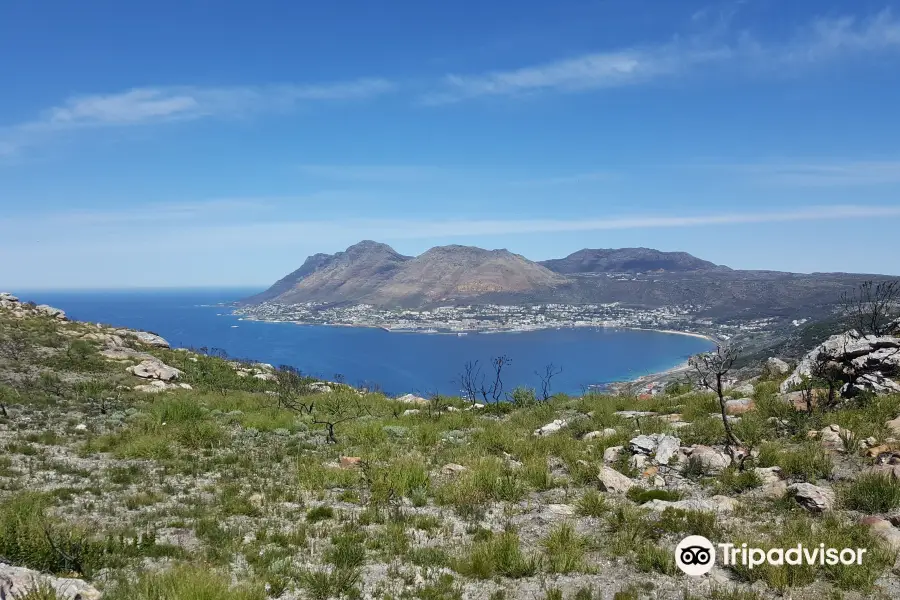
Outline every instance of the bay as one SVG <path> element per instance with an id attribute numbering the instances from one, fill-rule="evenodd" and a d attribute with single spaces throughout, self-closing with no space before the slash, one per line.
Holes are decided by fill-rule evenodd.
<path id="1" fill-rule="evenodd" d="M 580 393 L 588 386 L 627 380 L 668 369 L 685 361 L 690 355 L 711 349 L 710 341 L 695 337 L 651 331 L 601 328 L 568 328 L 525 332 L 457 335 L 389 332 L 375 328 L 301 325 L 240 320 L 223 305 L 260 291 L 255 289 L 206 289 L 198 290 L 50 291 L 17 292 L 23 301 L 31 300 L 64 309 L 70 318 L 146 330 L 164 336 L 174 347 L 221 348 L 231 356 L 280 365 L 291 365 L 310 375 L 331 380 L 340 375 L 348 384 L 378 386 L 389 394 L 459 394 L 460 386 L 457 382 L 466 361 L 478 360 L 487 376 L 492 356 L 505 355 L 512 359 L 503 376 L 506 391 L 519 385 L 540 388 L 540 381 L 535 371 L 542 372 L 549 362 L 563 369 L 553 380 L 553 392 Z"/>

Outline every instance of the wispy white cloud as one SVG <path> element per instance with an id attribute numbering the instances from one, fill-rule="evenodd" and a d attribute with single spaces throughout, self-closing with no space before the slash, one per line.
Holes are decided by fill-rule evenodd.
<path id="1" fill-rule="evenodd" d="M 706 165 L 715 169 L 729 171 L 747 176 L 758 183 L 804 187 L 834 187 L 879 185 L 900 183 L 900 160 L 862 161 L 793 161 L 764 162 L 741 164 L 722 164 Z"/>
<path id="2" fill-rule="evenodd" d="M 757 71 L 761 69 L 778 69 L 855 55 L 900 50 L 900 22 L 888 8 L 868 18 L 849 17 L 820 18 L 798 31 L 792 39 L 780 42 L 760 41 L 745 32 L 728 40 L 727 25 L 733 15 L 724 18 L 707 34 L 676 38 L 664 44 L 646 45 L 587 54 L 520 68 L 468 75 L 450 74 L 445 77 L 441 86 L 421 97 L 424 104 L 445 104 L 478 97 L 499 96 L 518 96 L 550 91 L 571 92 L 636 85 L 664 77 L 676 76 L 705 67 L 734 63 L 750 66 Z M 695 20 L 704 20 L 708 15 L 700 12 Z"/>
<path id="3" fill-rule="evenodd" d="M 35 120 L 0 128 L 0 155 L 10 155 L 20 148 L 40 141 L 46 136 L 76 129 L 142 125 L 207 118 L 233 118 L 264 112 L 288 111 L 301 104 L 358 100 L 371 98 L 394 90 L 394 84 L 386 79 L 370 78 L 324 84 L 217 87 L 178 86 L 135 88 L 116 93 L 72 96 L 61 105 L 46 110 Z"/>
<path id="4" fill-rule="evenodd" d="M 268 247 L 294 244 L 298 239 L 330 245 L 334 239 L 380 239 L 385 240 L 443 238 L 616 230 L 700 227 L 750 224 L 900 217 L 900 206 L 856 205 L 809 206 L 793 210 L 699 214 L 664 214 L 595 218 L 555 219 L 497 219 L 463 218 L 458 219 L 368 218 L 295 220 L 290 218 L 275 218 L 260 210 L 248 213 L 240 219 L 214 220 L 194 218 L 227 205 L 232 211 L 277 206 L 272 200 L 228 201 L 180 206 L 165 205 L 146 207 L 142 211 L 81 214 L 78 228 L 72 228 L 73 213 L 44 216 L 39 219 L 0 219 L 0 231 L 6 239 L 43 239 L 42 245 L 52 244 L 54 228 L 64 229 L 71 234 L 60 239 L 67 247 L 71 247 L 71 235 L 79 238 L 79 247 L 106 247 L 112 244 L 127 243 L 129 248 L 178 247 L 186 243 Z M 167 226 L 160 229 L 157 218 L 148 218 L 147 214 L 165 217 Z M 152 228 L 152 235 L 144 235 L 143 227 Z M 132 225 L 126 229 L 121 226 L 125 221 Z"/>

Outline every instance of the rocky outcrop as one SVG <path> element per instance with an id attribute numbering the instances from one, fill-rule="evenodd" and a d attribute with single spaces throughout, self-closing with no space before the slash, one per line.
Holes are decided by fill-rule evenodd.
<path id="1" fill-rule="evenodd" d="M 160 336 L 152 333 L 141 331 L 129 331 L 129 333 L 138 339 L 142 343 L 151 347 L 164 348 L 169 348 L 170 346 L 166 340 Z"/>
<path id="2" fill-rule="evenodd" d="M 680 440 L 673 436 L 665 434 L 653 434 L 649 435 L 641 435 L 634 438 L 629 442 L 629 448 L 634 454 L 639 455 L 652 456 L 658 465 L 667 465 L 672 458 L 678 453 L 680 446 Z"/>
<path id="3" fill-rule="evenodd" d="M 842 382 L 841 394 L 845 397 L 852 397 L 862 392 L 883 393 L 900 393 L 900 384 L 890 378 L 900 373 L 900 338 L 889 336 L 863 336 L 853 330 L 842 334 L 834 335 L 805 355 L 792 373 L 781 385 L 780 392 L 785 393 L 802 384 L 805 378 L 813 378 L 826 374 Z"/>
<path id="4" fill-rule="evenodd" d="M 833 491 L 808 483 L 797 483 L 788 487 L 788 491 L 800 505 L 812 512 L 821 512 L 833 509 L 835 496 Z"/>
<path id="5" fill-rule="evenodd" d="M 790 372 L 790 367 L 787 362 L 776 357 L 769 357 L 765 364 L 765 368 L 768 373 L 772 375 L 782 375 Z"/>
<path id="6" fill-rule="evenodd" d="M 598 476 L 599 486 L 601 490 L 616 493 L 625 493 L 635 484 L 631 479 L 615 470 L 604 465 L 600 469 Z"/>
<path id="7" fill-rule="evenodd" d="M 538 436 L 542 436 L 549 435 L 556 432 L 560 430 L 568 425 L 567 421 L 563 419 L 557 419 L 539 428 L 534 431 L 534 435 Z"/>
<path id="8" fill-rule="evenodd" d="M 163 381 L 169 381 L 177 378 L 183 373 L 178 369 L 166 365 L 160 361 L 155 359 L 142 360 L 138 365 L 128 367 L 126 370 L 135 376 L 147 379 L 155 379 Z"/>
<path id="9" fill-rule="evenodd" d="M 62 600 L 98 600 L 102 594 L 94 587 L 82 580 L 71 578 L 59 578 L 29 569 L 0 563 L 0 598 L 21 598 L 33 590 L 48 587 L 56 592 L 56 597 Z"/>
<path id="10" fill-rule="evenodd" d="M 146 384 L 137 385 L 133 389 L 136 391 L 147 393 L 158 393 L 170 390 L 175 390 L 182 389 L 189 390 L 193 387 L 186 383 L 169 383 L 159 380 L 152 380 Z"/>
<path id="11" fill-rule="evenodd" d="M 707 446 L 699 445 L 692 448 L 689 453 L 689 458 L 697 463 L 704 473 L 711 474 L 715 474 L 720 472 L 729 466 L 731 462 L 731 458 L 723 452 Z"/>

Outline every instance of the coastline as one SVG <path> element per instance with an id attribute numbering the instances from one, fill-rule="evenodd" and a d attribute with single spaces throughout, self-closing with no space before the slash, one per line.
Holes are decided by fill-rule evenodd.
<path id="1" fill-rule="evenodd" d="M 387 325 L 373 324 L 339 323 L 318 323 L 298 321 L 261 319 L 245 316 L 241 316 L 239 320 L 264 323 L 291 324 L 301 326 L 312 326 L 379 329 L 391 333 L 415 333 L 431 335 L 482 334 L 521 333 L 558 329 L 594 328 L 599 329 L 643 331 L 688 336 L 703 339 L 715 344 L 720 341 L 709 335 L 693 332 L 670 329 L 659 329 L 622 325 L 609 325 L 594 323 L 574 323 L 563 325 L 531 325 L 523 327 L 507 328 L 446 330 L 430 328 L 417 329 L 403 328 L 393 328 Z M 234 313 L 230 313 L 230 316 L 239 316 Z"/>

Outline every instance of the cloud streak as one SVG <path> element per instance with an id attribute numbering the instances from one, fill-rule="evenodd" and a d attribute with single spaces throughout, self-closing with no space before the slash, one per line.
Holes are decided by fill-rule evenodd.
<path id="1" fill-rule="evenodd" d="M 363 100 L 386 94 L 394 90 L 394 83 L 381 78 L 367 78 L 349 81 L 306 85 L 286 85 L 219 87 L 178 86 L 135 88 L 116 93 L 72 96 L 61 105 L 46 110 L 38 119 L 0 129 L 0 156 L 13 154 L 22 147 L 36 143 L 47 136 L 79 129 L 121 127 L 210 118 L 235 118 L 261 113 L 290 111 L 303 104 L 307 104 Z"/>
<path id="2" fill-rule="evenodd" d="M 864 161 L 795 161 L 767 162 L 741 164 L 709 165 L 714 169 L 728 171 L 749 177 L 758 183 L 799 187 L 845 187 L 895 184 L 900 183 L 900 160 Z"/>
<path id="3" fill-rule="evenodd" d="M 421 102 L 431 105 L 446 104 L 476 98 L 496 96 L 523 96 L 543 92 L 575 92 L 637 85 L 662 78 L 686 74 L 701 68 L 737 63 L 755 70 L 794 68 L 823 61 L 900 49 L 900 23 L 890 10 L 886 9 L 865 20 L 856 17 L 820 18 L 798 32 L 794 38 L 786 42 L 761 42 L 746 34 L 725 41 L 722 34 L 676 38 L 669 43 L 592 53 L 510 70 L 464 75 L 454 74 L 446 75 L 440 87 L 422 96 Z"/>

